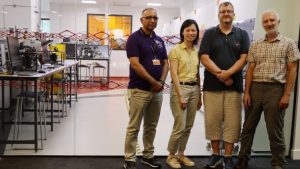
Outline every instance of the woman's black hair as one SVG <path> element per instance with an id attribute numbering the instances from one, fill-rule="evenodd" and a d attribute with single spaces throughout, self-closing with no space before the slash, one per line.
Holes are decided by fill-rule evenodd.
<path id="1" fill-rule="evenodd" d="M 184 38 L 183 33 L 184 29 L 192 25 L 193 24 L 195 25 L 197 32 L 197 34 L 195 40 L 193 42 L 194 45 L 197 45 L 198 44 L 199 36 L 199 28 L 196 21 L 192 19 L 189 19 L 185 20 L 182 24 L 182 25 L 180 29 L 180 38 L 181 42 L 180 40 L 181 43 L 184 42 Z"/>

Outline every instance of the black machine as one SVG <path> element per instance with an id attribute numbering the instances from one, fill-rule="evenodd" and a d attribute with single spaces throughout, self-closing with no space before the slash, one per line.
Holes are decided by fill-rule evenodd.
<path id="1" fill-rule="evenodd" d="M 35 48 L 33 47 L 27 46 L 23 46 L 21 42 L 19 49 L 19 54 L 21 58 L 22 62 L 22 69 L 25 70 L 30 70 L 35 68 L 33 67 L 36 67 L 37 52 Z"/>
<path id="2" fill-rule="evenodd" d="M 82 52 L 81 50 L 82 54 L 81 52 L 83 58 L 93 58 L 93 51 L 91 47 L 89 46 L 85 46 L 82 48 Z"/>
<path id="3" fill-rule="evenodd" d="M 76 44 L 72 43 L 65 43 L 66 47 L 66 57 L 69 58 L 76 58 L 76 52 L 77 48 L 76 50 Z"/>
<path id="4" fill-rule="evenodd" d="M 17 37 L 7 36 L 8 54 L 8 70 L 11 74 L 12 73 L 16 71 L 22 70 L 22 60 L 20 55 L 19 54 L 19 43 Z"/>
<path id="5" fill-rule="evenodd" d="M 13 73 L 17 71 L 28 71 L 26 70 L 32 71 L 36 71 L 38 66 L 37 61 L 38 55 L 35 48 L 33 47 L 28 46 L 24 46 L 21 42 L 21 45 L 19 45 L 19 43 L 18 38 L 10 36 L 7 36 L 8 56 L 8 71 L 11 73 Z"/>
<path id="6" fill-rule="evenodd" d="M 21 43 L 19 49 L 19 54 L 21 58 L 22 62 L 22 71 L 25 70 L 36 71 L 38 66 L 37 60 L 38 62 L 38 56 L 37 49 L 34 47 L 28 46 L 24 46 L 23 43 Z"/>

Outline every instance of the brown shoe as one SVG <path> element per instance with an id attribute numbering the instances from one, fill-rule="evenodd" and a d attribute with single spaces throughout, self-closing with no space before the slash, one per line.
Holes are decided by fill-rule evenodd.
<path id="1" fill-rule="evenodd" d="M 276 165 L 271 167 L 274 169 L 283 169 L 283 167 Z"/>
<path id="2" fill-rule="evenodd" d="M 235 169 L 246 169 L 248 165 L 248 160 L 245 158 L 243 158 L 239 157 L 238 161 L 235 165 Z"/>
<path id="3" fill-rule="evenodd" d="M 195 163 L 187 157 L 185 156 L 177 156 L 177 157 L 179 163 L 189 167 L 191 167 L 195 166 Z"/>
<path id="4" fill-rule="evenodd" d="M 168 156 L 166 162 L 171 168 L 176 169 L 177 169 L 181 168 L 181 166 L 177 158 L 175 157 L 177 156 Z"/>

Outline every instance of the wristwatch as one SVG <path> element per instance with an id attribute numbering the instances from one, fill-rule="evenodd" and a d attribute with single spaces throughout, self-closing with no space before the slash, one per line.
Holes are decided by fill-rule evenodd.
<path id="1" fill-rule="evenodd" d="M 159 80 L 159 81 L 163 86 L 165 83 L 165 81 L 163 80 Z"/>

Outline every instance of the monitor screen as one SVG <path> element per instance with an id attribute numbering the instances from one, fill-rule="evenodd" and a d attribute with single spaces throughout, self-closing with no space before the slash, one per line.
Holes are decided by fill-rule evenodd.
<path id="1" fill-rule="evenodd" d="M 15 37 L 7 36 L 8 53 L 8 55 L 10 71 L 14 71 L 21 70 L 22 68 L 22 60 L 20 55 L 19 54 L 19 43 L 17 38 Z"/>
<path id="2" fill-rule="evenodd" d="M 66 57 L 69 58 L 75 58 L 76 52 L 76 44 L 67 43 L 65 44 L 66 46 Z"/>

